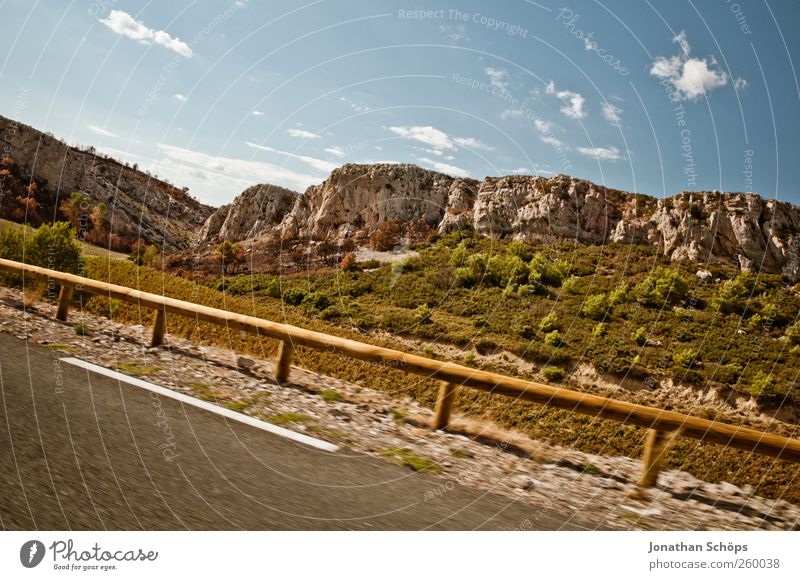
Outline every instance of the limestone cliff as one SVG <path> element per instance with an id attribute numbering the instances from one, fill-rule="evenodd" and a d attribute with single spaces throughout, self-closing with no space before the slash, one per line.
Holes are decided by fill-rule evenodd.
<path id="1" fill-rule="evenodd" d="M 465 228 L 488 236 L 552 242 L 572 239 L 588 243 L 643 243 L 656 245 L 663 254 L 677 260 L 724 261 L 746 268 L 785 273 L 792 280 L 800 279 L 800 265 L 797 258 L 800 209 L 788 203 L 763 199 L 755 194 L 708 192 L 683 193 L 664 199 L 620 191 L 564 175 L 549 178 L 532 176 L 488 177 L 481 181 L 456 178 L 408 164 L 346 165 L 333 171 L 326 181 L 299 194 L 271 186 L 258 186 L 247 190 L 231 204 L 217 211 L 207 222 L 202 233 L 205 241 L 263 238 L 274 239 L 365 243 L 386 221 L 398 224 L 398 243 L 402 243 L 422 224 L 442 233 Z"/>

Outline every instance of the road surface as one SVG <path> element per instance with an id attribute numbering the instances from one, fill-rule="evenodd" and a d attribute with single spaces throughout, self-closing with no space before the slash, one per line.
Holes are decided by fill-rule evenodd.
<path id="1" fill-rule="evenodd" d="M 64 355 L 0 332 L 0 529 L 115 530 L 258 530 L 528 529 L 587 529 L 579 521 L 500 496 L 458 485 L 433 475 L 418 473 L 385 460 L 343 449 L 333 452 L 317 449 L 117 380 L 60 361 Z"/>

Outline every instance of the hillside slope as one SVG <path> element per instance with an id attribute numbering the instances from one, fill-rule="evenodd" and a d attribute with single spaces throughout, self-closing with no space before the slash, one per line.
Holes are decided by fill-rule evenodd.
<path id="1" fill-rule="evenodd" d="M 181 189 L 108 157 L 95 154 L 91 148 L 84 151 L 70 146 L 50 135 L 0 115 L 0 134 L 4 135 L 6 150 L 2 169 L 9 175 L 2 180 L 3 192 L 2 207 L 9 214 L 1 216 L 21 222 L 30 217 L 29 222 L 50 221 L 63 218 L 58 209 L 60 204 L 74 192 L 87 194 L 92 205 L 103 203 L 108 209 L 112 232 L 121 247 L 139 239 L 171 251 L 186 249 L 194 243 L 197 231 L 214 210 L 190 196 L 185 189 Z M 38 212 L 14 212 L 20 209 L 20 192 L 12 190 L 12 185 L 21 183 L 28 187 L 32 181 L 36 184 L 33 191 Z"/>

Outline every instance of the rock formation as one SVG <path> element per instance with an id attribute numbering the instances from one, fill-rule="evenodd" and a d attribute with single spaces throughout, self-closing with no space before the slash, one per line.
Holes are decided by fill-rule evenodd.
<path id="1" fill-rule="evenodd" d="M 400 244 L 413 225 L 422 222 L 442 233 L 465 228 L 488 236 L 550 242 L 573 240 L 589 243 L 641 243 L 655 245 L 665 255 L 677 260 L 724 261 L 745 268 L 784 274 L 792 280 L 800 279 L 798 236 L 800 228 L 800 208 L 785 202 L 762 199 L 759 195 L 712 192 L 681 193 L 665 200 L 611 189 L 562 174 L 551 178 L 528 176 L 487 177 L 482 181 L 456 178 L 408 164 L 345 165 L 335 170 L 322 184 L 308 188 L 303 195 L 272 186 L 255 186 L 210 217 L 202 232 L 206 241 L 264 238 L 295 240 L 365 243 L 386 220 L 394 220 L 400 227 Z"/>

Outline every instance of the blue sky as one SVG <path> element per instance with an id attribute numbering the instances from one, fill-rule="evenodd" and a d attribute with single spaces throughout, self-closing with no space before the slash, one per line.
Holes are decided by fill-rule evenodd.
<path id="1" fill-rule="evenodd" d="M 322 181 L 333 167 L 349 162 L 409 162 L 459 176 L 566 173 L 614 187 L 662 197 L 686 190 L 756 191 L 767 197 L 800 203 L 800 163 L 795 162 L 800 138 L 800 94 L 794 61 L 800 66 L 800 39 L 794 31 L 800 12 L 797 2 L 754 1 L 675 2 L 576 1 L 438 2 L 233 0 L 188 2 L 5 0 L 2 7 L 0 112 L 76 144 L 89 145 L 160 175 L 214 205 L 228 202 L 249 184 L 269 182 L 299 190 Z"/>

